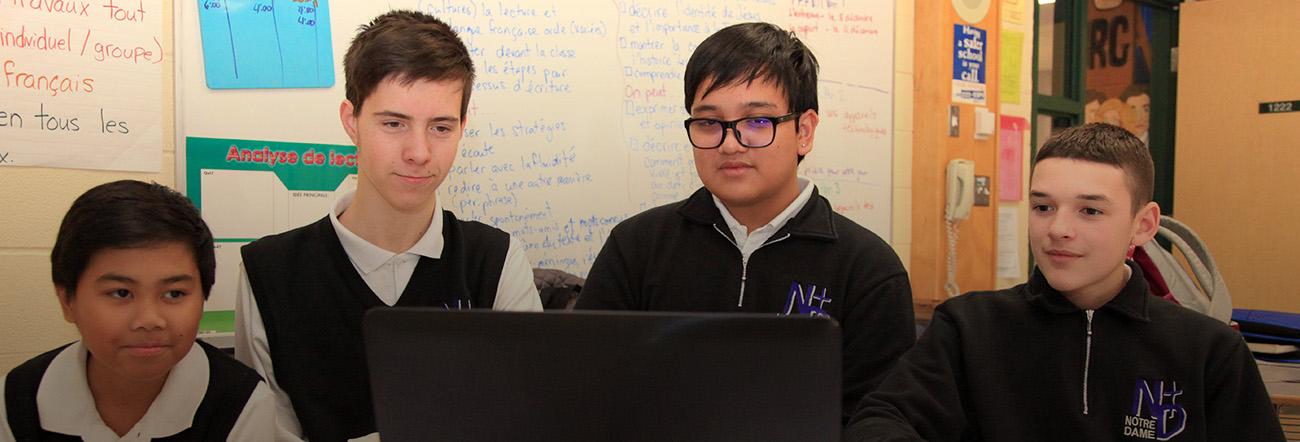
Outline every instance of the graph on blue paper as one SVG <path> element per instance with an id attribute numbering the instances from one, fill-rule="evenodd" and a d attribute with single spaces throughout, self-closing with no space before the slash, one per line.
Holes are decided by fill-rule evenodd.
<path id="1" fill-rule="evenodd" d="M 198 0 L 202 47 L 207 86 L 214 89 L 330 87 L 335 83 L 328 0 Z"/>

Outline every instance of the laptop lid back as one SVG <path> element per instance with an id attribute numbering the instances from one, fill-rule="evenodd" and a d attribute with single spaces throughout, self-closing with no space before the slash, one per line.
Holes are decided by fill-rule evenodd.
<path id="1" fill-rule="evenodd" d="M 839 326 L 824 318 L 767 315 L 600 312 L 533 313 L 405 308 L 378 308 L 368 313 L 363 324 L 378 429 L 384 442 L 417 441 L 837 441 L 840 435 L 841 354 Z"/>

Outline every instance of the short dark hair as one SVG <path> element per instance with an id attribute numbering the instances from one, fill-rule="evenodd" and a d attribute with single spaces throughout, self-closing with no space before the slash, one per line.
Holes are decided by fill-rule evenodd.
<path id="1" fill-rule="evenodd" d="M 420 79 L 435 82 L 458 80 L 463 81 L 461 116 L 462 121 L 467 112 L 475 76 L 473 62 L 466 46 L 449 25 L 431 15 L 416 11 L 394 10 L 378 16 L 368 24 L 360 26 L 343 60 L 346 86 L 346 98 L 354 107 L 354 114 L 359 114 L 365 99 L 384 81 L 391 78 L 406 86 Z"/>
<path id="2" fill-rule="evenodd" d="M 786 93 L 790 112 L 801 113 L 810 109 L 818 111 L 817 78 L 819 66 L 815 56 L 794 34 L 770 23 L 752 22 L 732 25 L 718 31 L 703 41 L 695 50 L 688 61 L 684 77 L 686 111 L 690 112 L 697 93 L 702 97 L 718 89 L 740 83 L 748 84 L 760 79 L 773 82 Z M 698 90 L 705 81 L 713 81 L 705 91 Z"/>
<path id="3" fill-rule="evenodd" d="M 1046 159 L 1055 158 L 1078 160 L 1110 165 L 1117 167 L 1124 171 L 1127 186 L 1132 198 L 1132 210 L 1134 214 L 1144 205 L 1152 200 L 1154 185 L 1154 168 L 1152 159 L 1146 145 L 1129 131 L 1121 127 L 1105 123 L 1091 123 L 1068 128 L 1050 137 L 1039 150 L 1034 160 L 1034 166 Z"/>
<path id="4" fill-rule="evenodd" d="M 1096 90 L 1088 89 L 1085 93 L 1084 104 L 1094 102 L 1100 103 L 1105 102 L 1108 98 L 1105 94 L 1101 92 Z"/>
<path id="5" fill-rule="evenodd" d="M 1149 89 L 1147 85 L 1139 84 L 1131 84 L 1124 88 L 1119 97 L 1120 101 L 1125 102 L 1130 98 L 1141 95 L 1149 95 Z"/>
<path id="6" fill-rule="evenodd" d="M 62 221 L 51 255 L 52 277 L 54 285 L 65 290 L 69 298 L 74 297 L 80 279 L 93 256 L 102 250 L 151 247 L 172 243 L 181 243 L 190 248 L 199 271 L 203 294 L 206 300 L 215 279 L 216 263 L 213 236 L 198 210 L 188 198 L 163 185 L 132 180 L 122 180 L 99 185 L 89 190 L 75 200 Z"/>

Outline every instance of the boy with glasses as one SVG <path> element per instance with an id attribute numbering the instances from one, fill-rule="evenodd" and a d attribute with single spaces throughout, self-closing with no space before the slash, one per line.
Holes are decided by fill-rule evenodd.
<path id="1" fill-rule="evenodd" d="M 703 188 L 683 201 L 648 210 L 617 225 L 593 265 L 577 306 L 581 309 L 714 312 L 753 312 L 821 316 L 836 319 L 843 329 L 843 410 L 847 414 L 914 342 L 915 333 L 910 286 L 905 269 L 890 246 L 873 233 L 833 211 L 809 179 L 796 176 L 799 160 L 812 150 L 817 123 L 817 60 L 794 35 L 768 23 L 743 23 L 724 28 L 701 43 L 688 62 L 685 75 L 685 104 L 692 117 L 684 122 Z M 816 373 L 791 373 L 793 378 Z"/>

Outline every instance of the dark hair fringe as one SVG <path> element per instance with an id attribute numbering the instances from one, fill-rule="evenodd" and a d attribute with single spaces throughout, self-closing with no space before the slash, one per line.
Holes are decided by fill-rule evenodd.
<path id="1" fill-rule="evenodd" d="M 791 112 L 802 112 L 809 109 L 818 110 L 817 79 L 819 65 L 813 53 L 794 34 L 770 23 L 752 22 L 731 25 L 706 38 L 696 49 L 688 61 L 684 77 L 685 95 L 685 106 L 688 113 L 698 94 L 700 98 L 718 89 L 738 83 L 751 83 L 759 79 L 773 82 L 786 93 Z M 700 92 L 699 87 L 706 81 L 711 81 L 707 89 Z"/>
<path id="2" fill-rule="evenodd" d="M 190 248 L 199 271 L 203 294 L 206 299 L 215 280 L 216 263 L 213 236 L 198 210 L 188 198 L 163 185 L 132 180 L 121 180 L 100 185 L 90 189 L 75 200 L 63 219 L 51 255 L 51 272 L 54 285 L 65 289 L 70 297 L 74 296 L 80 279 L 93 256 L 103 250 L 161 246 L 168 243 L 181 243 Z"/>
<path id="3" fill-rule="evenodd" d="M 1034 166 L 1046 159 L 1055 158 L 1079 160 L 1114 166 L 1123 169 L 1132 200 L 1132 209 L 1135 214 L 1144 205 L 1152 200 L 1154 187 L 1154 165 L 1147 146 L 1129 131 L 1121 127 L 1105 123 L 1090 123 L 1067 128 L 1051 136 L 1039 150 L 1034 160 Z"/>

